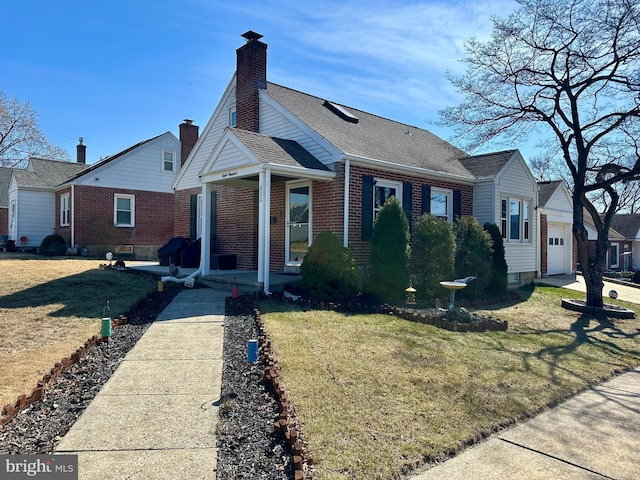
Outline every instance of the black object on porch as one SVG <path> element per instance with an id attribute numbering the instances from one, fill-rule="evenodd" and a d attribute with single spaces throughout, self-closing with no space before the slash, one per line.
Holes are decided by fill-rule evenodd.
<path id="1" fill-rule="evenodd" d="M 199 267 L 200 263 L 201 253 L 201 241 L 199 237 L 197 240 L 186 247 L 181 251 L 181 266 L 185 268 L 195 268 Z"/>
<path id="2" fill-rule="evenodd" d="M 178 266 L 181 266 L 181 253 L 184 248 L 188 247 L 190 243 L 188 239 L 181 237 L 174 237 L 162 247 L 158 251 L 159 262 L 161 266 L 167 266 L 171 264 Z"/>

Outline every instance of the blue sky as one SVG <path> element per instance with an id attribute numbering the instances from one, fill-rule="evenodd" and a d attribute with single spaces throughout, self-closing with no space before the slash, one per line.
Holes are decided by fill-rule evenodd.
<path id="1" fill-rule="evenodd" d="M 463 43 L 472 36 L 488 38 L 492 15 L 506 16 L 518 6 L 513 0 L 441 1 L 280 0 L 245 1 L 191 0 L 104 0 L 100 1 L 34 0 L 27 2 L 5 2 L 2 7 L 4 48 L 0 60 L 0 87 L 7 95 L 29 103 L 39 115 L 39 124 L 49 141 L 66 149 L 74 160 L 78 137 L 85 137 L 88 164 L 120 151 L 136 143 L 168 131 L 178 134 L 178 124 L 187 117 L 203 129 L 235 71 L 235 50 L 244 43 L 241 34 L 251 29 L 264 35 L 263 41 L 268 44 L 267 80 L 428 130 L 448 140 L 452 133 L 428 123 L 438 120 L 438 110 L 459 100 L 444 75 L 447 70 L 462 73 Z M 519 146 L 526 158 L 530 156 L 524 146 Z"/>

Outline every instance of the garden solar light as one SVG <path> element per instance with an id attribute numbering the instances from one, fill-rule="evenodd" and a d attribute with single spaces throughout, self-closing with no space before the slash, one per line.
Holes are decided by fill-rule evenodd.
<path id="1" fill-rule="evenodd" d="M 412 287 L 412 283 L 410 280 L 410 286 L 405 290 L 407 298 L 406 300 L 406 304 L 412 305 L 416 304 L 416 290 Z"/>

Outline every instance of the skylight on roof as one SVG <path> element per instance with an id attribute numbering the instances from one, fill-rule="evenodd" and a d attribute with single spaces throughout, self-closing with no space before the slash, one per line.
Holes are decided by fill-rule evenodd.
<path id="1" fill-rule="evenodd" d="M 350 112 L 341 106 L 325 100 L 323 105 L 344 120 L 354 124 L 359 122 L 358 118 L 356 117 Z"/>

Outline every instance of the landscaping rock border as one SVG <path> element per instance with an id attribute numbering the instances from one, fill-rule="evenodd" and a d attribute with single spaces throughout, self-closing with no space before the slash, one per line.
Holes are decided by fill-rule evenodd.
<path id="1" fill-rule="evenodd" d="M 605 316 L 620 319 L 631 319 L 635 318 L 635 312 L 624 307 L 613 305 L 605 305 L 602 307 L 595 307 L 587 306 L 585 300 L 563 298 L 561 301 L 561 306 L 566 309 L 580 312 L 596 316 Z"/>

